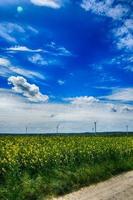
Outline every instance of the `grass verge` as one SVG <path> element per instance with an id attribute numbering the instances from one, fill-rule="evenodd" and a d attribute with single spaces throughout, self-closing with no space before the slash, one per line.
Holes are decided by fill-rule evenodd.
<path id="1" fill-rule="evenodd" d="M 107 162 L 96 164 L 92 166 L 86 165 L 77 166 L 70 168 L 69 167 L 65 168 L 60 168 L 54 169 L 54 170 L 47 173 L 47 174 L 42 171 L 40 173 L 36 174 L 31 174 L 27 171 L 23 172 L 21 175 L 17 176 L 17 172 L 16 174 L 9 173 L 5 179 L 4 184 L 0 184 L 0 199 L 5 200 L 43 200 L 51 198 L 53 196 L 57 196 L 61 195 L 77 190 L 82 187 L 90 185 L 90 184 L 105 180 L 109 178 L 113 175 L 115 175 L 125 171 L 132 170 L 133 168 L 133 158 L 130 158 L 126 160 L 119 160 L 115 161 L 111 160 Z"/>

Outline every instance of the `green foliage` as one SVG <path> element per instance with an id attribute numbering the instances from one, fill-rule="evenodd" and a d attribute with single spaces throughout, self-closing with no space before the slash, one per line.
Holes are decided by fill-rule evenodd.
<path id="1" fill-rule="evenodd" d="M 112 175 L 124 171 L 133 169 L 133 137 L 99 137 L 91 136 L 93 137 L 81 136 L 55 136 L 51 137 L 39 136 L 2 136 L 0 139 L 0 199 L 5 200 L 43 200 L 53 195 L 60 195 L 77 189 L 84 185 L 88 185 L 91 183 L 106 179 Z"/>

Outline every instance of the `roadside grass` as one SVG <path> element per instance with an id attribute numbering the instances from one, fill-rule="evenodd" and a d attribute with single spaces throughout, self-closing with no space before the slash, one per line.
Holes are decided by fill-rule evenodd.
<path id="1" fill-rule="evenodd" d="M 125 171 L 132 170 L 133 168 L 133 160 L 132 158 L 127 160 L 113 161 L 112 160 L 104 163 L 100 163 L 93 166 L 84 165 L 82 166 L 75 166 L 75 168 L 63 168 L 53 170 L 50 174 L 44 175 L 42 171 L 40 174 L 32 175 L 26 172 L 22 174 L 22 176 L 18 178 L 19 177 L 12 175 L 14 174 L 9 174 L 6 178 L 5 183 L 0 188 L 0 199 L 5 200 L 41 200 L 48 199 L 54 196 L 59 196 L 77 190 L 82 187 L 85 186 L 105 180 L 109 178 L 113 175 L 115 175 Z"/>
<path id="2" fill-rule="evenodd" d="M 76 150 L 77 154 L 73 154 L 77 159 L 74 158 L 74 163 L 69 161 L 66 165 L 66 161 L 62 165 L 56 164 L 50 167 L 46 168 L 43 165 L 40 169 L 36 166 L 32 170 L 31 166 L 27 165 L 28 167 L 23 168 L 15 164 L 16 168 L 9 169 L 4 173 L 0 173 L 0 200 L 43 200 L 68 193 L 77 190 L 82 187 L 90 185 L 90 184 L 105 180 L 109 178 L 114 175 L 124 172 L 124 171 L 133 170 L 133 138 L 130 138 L 131 142 L 129 146 L 127 144 L 129 142 L 128 138 L 127 141 L 126 146 L 123 145 L 117 149 L 121 150 L 119 151 L 113 150 L 111 146 L 106 158 L 106 152 L 101 151 L 98 155 L 97 153 L 96 155 L 97 149 L 93 152 L 94 158 L 93 157 L 89 160 L 85 157 L 81 156 L 80 151 L 77 151 L 78 145 Z M 117 138 L 114 138 L 116 144 Z M 95 142 L 97 142 L 97 138 L 95 138 Z M 66 152 L 65 152 L 68 157 L 67 150 Z M 108 146 L 111 144 L 110 141 Z M 73 149 L 76 147 L 72 147 Z M 127 147 L 127 149 L 124 148 Z M 20 151 L 19 154 L 20 157 Z"/>

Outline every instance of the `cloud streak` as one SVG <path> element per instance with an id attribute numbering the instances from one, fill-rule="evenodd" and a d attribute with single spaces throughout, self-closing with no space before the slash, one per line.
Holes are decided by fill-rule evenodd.
<path id="1" fill-rule="evenodd" d="M 92 96 L 82 96 L 78 97 L 66 98 L 65 100 L 70 102 L 71 104 L 78 105 L 83 105 L 81 106 L 85 105 L 88 105 L 99 102 L 100 101 L 96 98 Z"/>
<path id="2" fill-rule="evenodd" d="M 30 0 L 31 2 L 32 3 L 37 6 L 42 6 L 49 7 L 54 9 L 58 9 L 62 7 L 62 2 L 64 1 L 58 0 Z"/>
<path id="3" fill-rule="evenodd" d="M 114 90 L 112 94 L 106 97 L 107 99 L 111 100 L 122 101 L 126 101 L 124 102 L 128 101 L 132 101 L 133 103 L 133 88 L 122 88 L 120 89 Z"/>
<path id="4" fill-rule="evenodd" d="M 25 46 L 13 46 L 15 47 L 10 47 L 5 50 L 10 51 L 14 51 L 18 52 L 16 51 L 23 52 L 32 52 L 35 53 L 44 51 L 41 49 L 32 49 Z"/>
<path id="5" fill-rule="evenodd" d="M 38 72 L 33 71 L 25 69 L 20 67 L 14 66 L 11 64 L 10 60 L 9 60 L 6 58 L 0 58 L 0 75 L 4 77 L 8 77 L 12 75 L 20 75 L 24 76 L 28 78 L 34 78 L 43 79 L 43 80 L 45 79 L 44 75 L 43 75 Z"/>
<path id="6" fill-rule="evenodd" d="M 58 46 L 55 42 L 50 42 L 52 43 L 47 44 L 48 51 L 52 54 L 56 56 L 66 56 L 67 57 L 72 56 L 72 54 L 69 50 L 62 46 Z"/>
<path id="7" fill-rule="evenodd" d="M 13 43 L 17 43 L 17 41 L 14 35 L 15 32 L 24 33 L 25 33 L 25 30 L 19 25 L 14 23 L 6 22 L 4 23 L 0 23 L 0 37 L 4 39 L 9 42 Z"/>

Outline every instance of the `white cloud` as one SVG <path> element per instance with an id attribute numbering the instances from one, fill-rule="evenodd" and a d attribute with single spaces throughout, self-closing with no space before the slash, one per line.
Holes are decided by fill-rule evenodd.
<path id="1" fill-rule="evenodd" d="M 131 65 L 127 65 L 129 66 L 124 67 L 125 70 L 129 72 L 133 72 L 133 66 Z"/>
<path id="2" fill-rule="evenodd" d="M 133 30 L 133 19 L 126 19 L 125 21 L 125 25 L 128 30 Z"/>
<path id="3" fill-rule="evenodd" d="M 86 105 L 95 103 L 99 102 L 99 100 L 92 96 L 82 96 L 78 97 L 66 98 L 65 100 L 70 102 L 71 104 L 80 105 Z"/>
<path id="4" fill-rule="evenodd" d="M 125 101 L 133 101 L 133 88 L 122 88 L 124 89 L 120 89 L 114 90 L 112 94 L 106 97 L 106 98 L 110 100 Z"/>
<path id="5" fill-rule="evenodd" d="M 9 60 L 5 58 L 0 58 L 0 66 L 2 66 L 7 67 L 11 65 L 9 64 L 11 64 Z"/>
<path id="6" fill-rule="evenodd" d="M 113 32 L 114 35 L 116 40 L 116 44 L 118 48 L 119 49 L 132 50 L 133 48 L 133 33 L 132 35 L 133 29 L 133 19 L 129 18 L 130 19 L 123 19 L 123 21 L 122 25 L 114 29 Z"/>
<path id="7" fill-rule="evenodd" d="M 16 67 L 12 67 L 14 66 L 10 67 L 10 70 L 16 74 L 26 76 L 24 77 L 30 78 L 34 78 L 45 79 L 45 77 L 41 74 L 38 72 L 36 72 L 29 70 Z"/>
<path id="8" fill-rule="evenodd" d="M 29 25 L 20 25 L 15 23 L 7 22 L 1 22 L 0 25 L 0 37 L 7 41 L 8 42 L 15 44 L 18 44 L 18 41 L 23 39 L 27 39 L 25 38 L 29 37 L 29 34 L 37 34 L 38 32 L 38 30 L 37 30 L 33 27 Z M 4 4 L 6 4 L 5 2 Z"/>
<path id="9" fill-rule="evenodd" d="M 116 21 L 121 21 L 121 25 L 120 26 L 116 25 L 118 26 L 112 31 L 115 37 L 115 42 L 118 49 L 131 50 L 133 49 L 133 33 L 132 35 L 133 29 L 133 20 L 131 16 L 130 18 L 130 8 L 126 6 L 120 2 L 117 3 L 113 0 L 105 0 L 101 1 L 95 0 L 83 0 L 81 4 L 81 7 L 85 9 L 86 11 L 90 11 L 98 15 L 109 17 L 110 17 Z"/>
<path id="10" fill-rule="evenodd" d="M 122 107 L 122 112 L 133 112 L 133 107 L 132 106 L 128 106 L 126 105 Z"/>
<path id="11" fill-rule="evenodd" d="M 57 52 L 58 50 L 57 55 L 64 56 L 71 56 L 72 55 L 71 52 L 64 47 L 59 47 L 58 49 L 57 47 Z"/>
<path id="12" fill-rule="evenodd" d="M 32 31 L 33 33 L 38 34 L 40 32 L 38 30 L 31 26 L 27 26 L 28 30 Z"/>
<path id="13" fill-rule="evenodd" d="M 52 42 L 46 46 L 49 48 L 51 54 L 52 54 L 56 56 L 72 56 L 72 53 L 64 47 L 62 46 L 58 46 L 55 42 Z"/>
<path id="14" fill-rule="evenodd" d="M 31 49 L 25 46 L 16 46 L 8 48 L 5 50 L 12 51 L 16 51 L 29 52 L 34 52 L 32 53 L 37 52 L 41 52 L 44 50 L 40 49 Z"/>
<path id="15" fill-rule="evenodd" d="M 9 76 L 17 74 L 20 75 L 24 76 L 28 78 L 34 78 L 45 79 L 45 77 L 41 74 L 38 72 L 33 71 L 18 67 L 12 65 L 10 61 L 6 58 L 0 58 L 0 75 L 4 77 L 9 77 Z"/>
<path id="16" fill-rule="evenodd" d="M 117 45 L 118 49 L 123 49 L 132 50 L 133 48 L 133 35 L 129 33 L 125 36 L 124 34 L 124 36 L 119 38 L 117 42 Z"/>
<path id="17" fill-rule="evenodd" d="M 127 8 L 124 7 L 119 4 L 115 5 L 115 6 L 113 5 L 114 1 L 112 0 L 96 1 L 98 0 L 83 0 L 81 4 L 81 7 L 87 11 L 90 11 L 98 15 L 100 15 L 110 17 L 116 20 L 117 19 L 119 19 L 123 17 L 127 11 Z"/>
<path id="18" fill-rule="evenodd" d="M 46 102 L 48 100 L 48 96 L 46 95 L 41 94 L 39 88 L 39 87 L 34 84 L 32 84 L 28 83 L 26 79 L 20 76 L 14 77 L 16 76 L 12 76 L 8 78 L 9 85 L 10 84 L 14 85 L 13 86 L 12 90 L 13 89 L 16 93 L 22 94 L 25 97 L 27 97 L 29 101 L 34 102 Z"/>
<path id="19" fill-rule="evenodd" d="M 121 68 L 125 71 L 131 73 L 129 72 L 133 72 L 133 58 L 132 54 L 127 54 L 127 51 L 125 56 L 125 54 L 121 54 L 120 56 L 116 56 L 110 60 L 110 59 L 105 62 L 106 65 L 104 66 L 108 65 L 112 65 L 112 64 L 117 66 L 117 67 Z"/>
<path id="20" fill-rule="evenodd" d="M 123 17 L 127 12 L 128 10 L 125 8 L 121 6 L 123 5 L 116 5 L 116 6 L 109 9 L 110 8 L 106 8 L 110 10 L 107 11 L 107 16 L 112 18 L 116 20 L 118 20 L 118 19 Z"/>
<path id="21" fill-rule="evenodd" d="M 34 64 L 43 65 L 48 65 L 48 62 L 45 60 L 44 59 L 41 55 L 37 53 L 37 54 L 34 55 L 28 58 L 29 61 Z"/>
<path id="22" fill-rule="evenodd" d="M 51 8 L 56 9 L 58 9 L 62 7 L 65 3 L 69 1 L 70 0 L 25 0 L 21 1 L 21 7 L 23 4 L 27 4 L 29 1 L 33 4 L 37 6 L 42 6 Z M 20 0 L 3 0 L 5 1 L 0 1 L 0 6 L 15 5 L 20 5 Z"/>
<path id="23" fill-rule="evenodd" d="M 113 31 L 115 35 L 116 39 L 117 47 L 120 49 L 127 49 L 132 50 L 133 46 L 133 37 L 132 33 L 133 29 L 133 19 L 125 19 L 124 24 L 123 22 L 122 26 L 118 27 Z"/>
<path id="24" fill-rule="evenodd" d="M 64 85 L 65 83 L 65 81 L 63 80 L 58 80 L 58 84 L 60 85 Z"/>
<path id="25" fill-rule="evenodd" d="M 20 25 L 12 23 L 7 22 L 5 23 L 0 23 L 0 37 L 1 37 L 6 40 L 10 42 L 17 43 L 17 41 L 13 33 L 16 32 L 25 33 L 25 31 Z"/>
<path id="26" fill-rule="evenodd" d="M 0 89 L 0 112 L 1 110 L 0 120 L 1 132 L 12 132 L 16 133 L 25 132 L 25 126 L 29 127 L 28 128 L 28 132 L 33 133 L 46 133 L 51 132 L 55 133 L 57 124 L 61 121 L 60 125 L 59 132 L 76 132 L 91 131 L 94 126 L 94 121 L 97 121 L 97 131 L 122 131 L 126 130 L 126 125 L 129 124 L 129 130 L 133 130 L 133 125 L 132 121 L 133 117 L 133 112 L 126 111 L 122 111 L 124 104 L 115 106 L 117 108 L 117 112 L 112 112 L 108 103 L 101 102 L 97 103 L 89 104 L 86 106 L 78 106 L 74 104 L 55 103 L 48 103 L 40 104 L 30 103 L 30 101 L 25 101 L 25 98 L 18 95 L 14 92 L 9 90 L 4 89 Z M 124 105 L 131 109 L 133 109 L 133 106 Z"/>
<path id="27" fill-rule="evenodd" d="M 33 3 L 35 5 L 40 6 L 44 6 L 49 7 L 55 9 L 57 9 L 61 7 L 62 5 L 63 0 L 30 0 L 32 4 Z"/>

